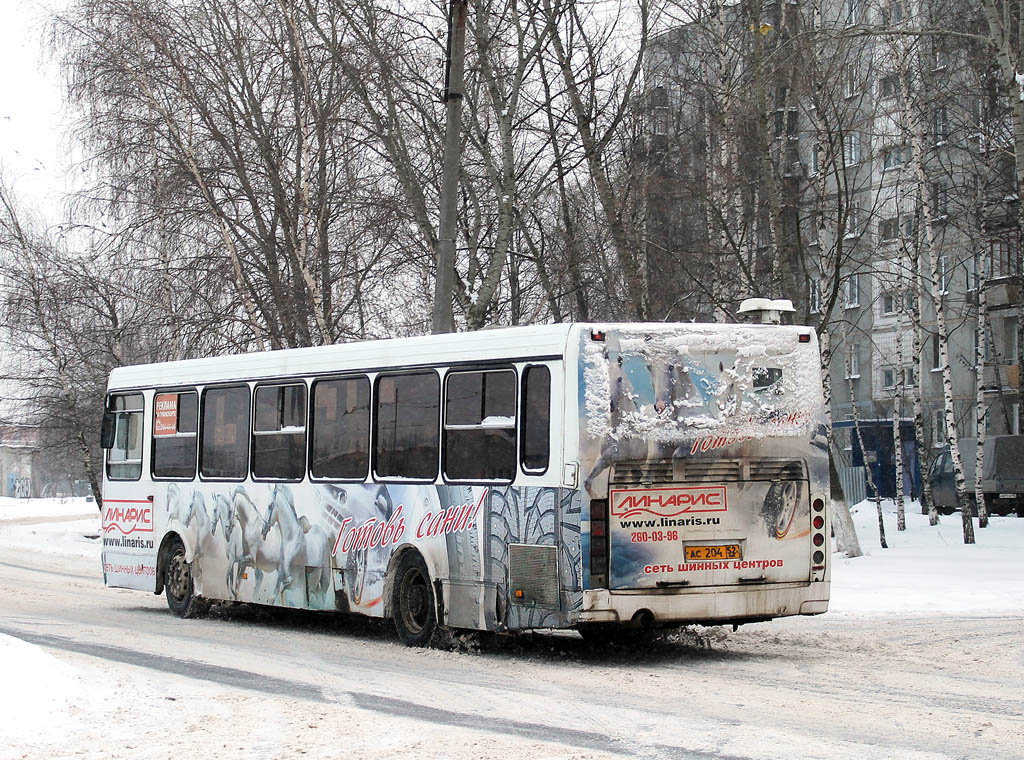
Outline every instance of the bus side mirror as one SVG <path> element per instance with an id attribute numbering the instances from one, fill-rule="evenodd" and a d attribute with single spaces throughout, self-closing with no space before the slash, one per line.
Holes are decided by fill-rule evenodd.
<path id="1" fill-rule="evenodd" d="M 101 430 L 100 444 L 102 449 L 108 450 L 113 448 L 115 440 L 116 414 L 110 411 L 106 411 L 103 416 Z"/>

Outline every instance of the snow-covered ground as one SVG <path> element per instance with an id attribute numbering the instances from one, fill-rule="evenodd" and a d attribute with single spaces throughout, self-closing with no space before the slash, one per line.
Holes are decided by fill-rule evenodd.
<path id="1" fill-rule="evenodd" d="M 1024 584 L 1020 581 L 1021 553 L 1024 548 L 1024 519 L 1013 517 L 991 517 L 989 527 L 982 530 L 974 519 L 976 543 L 968 546 L 963 543 L 962 515 L 941 516 L 939 525 L 931 527 L 916 501 L 906 505 L 906 531 L 897 532 L 895 507 L 892 501 L 882 502 L 887 549 L 880 548 L 877 514 L 874 502 L 864 501 L 854 508 L 854 521 L 865 556 L 853 560 L 836 553 L 833 558 L 830 612 L 843 613 L 879 613 L 896 615 L 905 612 L 943 614 L 1020 614 L 1024 607 Z"/>
<path id="2" fill-rule="evenodd" d="M 907 504 L 907 531 L 897 532 L 894 504 L 883 503 L 888 550 L 879 548 L 877 519 L 874 504 L 866 501 L 855 508 L 854 519 L 865 556 L 853 560 L 833 553 L 831 616 L 890 616 L 896 621 L 904 613 L 941 616 L 947 614 L 1018 615 L 1024 607 L 1024 585 L 1019 580 L 1020 554 L 1024 546 L 1024 519 L 994 517 L 986 530 L 976 529 L 977 544 L 964 546 L 960 514 L 942 518 L 940 524 L 932 528 L 916 504 Z M 77 666 L 37 646 L 0 633 L 0 669 L 6 683 L 19 683 L 19 689 L 0 689 L 0 757 L 32 757 L 15 748 L 40 732 L 67 732 L 99 720 L 117 704 L 134 704 L 139 712 L 152 711 L 151 719 L 159 719 L 160 700 L 143 698 L 145 687 L 126 679 L 103 684 L 101 699 L 92 687 L 99 671 L 86 665 Z M 30 549 L 46 553 L 94 558 L 99 572 L 99 516 L 94 503 L 81 499 L 43 500 L 0 499 L 0 562 L 7 548 Z"/>

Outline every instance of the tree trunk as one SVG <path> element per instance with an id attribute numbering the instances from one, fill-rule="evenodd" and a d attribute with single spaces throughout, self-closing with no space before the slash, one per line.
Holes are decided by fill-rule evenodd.
<path id="1" fill-rule="evenodd" d="M 831 411 L 831 374 L 830 370 L 832 353 L 830 334 L 826 325 L 819 337 L 823 382 L 823 395 L 828 443 L 831 501 L 834 531 L 838 550 L 845 553 L 848 558 L 863 556 L 852 518 L 848 501 L 844 492 L 832 452 L 834 448 L 833 431 L 833 423 Z"/>
<path id="2" fill-rule="evenodd" d="M 896 330 L 897 356 L 897 375 L 896 390 L 893 401 L 893 435 L 895 478 L 895 495 L 897 514 L 897 532 L 906 531 L 905 506 L 903 487 L 903 460 L 901 426 L 901 420 L 902 398 L 904 390 L 902 338 L 902 315 Z"/>
<path id="3" fill-rule="evenodd" d="M 854 385 L 854 381 L 852 377 L 849 355 L 847 355 L 846 364 L 846 372 L 854 421 L 854 427 L 862 453 L 868 484 L 872 492 L 876 507 L 879 531 L 880 548 L 888 548 L 885 536 L 885 531 L 880 496 L 868 460 L 860 425 L 859 414 L 856 403 Z"/>
<path id="4" fill-rule="evenodd" d="M 984 396 L 985 351 L 988 339 L 987 314 L 987 306 L 985 294 L 986 281 L 982 273 L 979 273 L 978 293 L 977 337 L 976 356 L 976 450 L 975 473 L 975 498 L 979 520 L 979 529 L 988 527 L 988 511 L 983 489 L 982 475 L 984 470 L 984 447 L 986 432 L 986 410 Z"/>
<path id="5" fill-rule="evenodd" d="M 905 99 L 906 119 L 909 129 L 914 167 L 916 174 L 924 231 L 923 245 L 928 258 L 931 280 L 929 289 L 936 316 L 943 389 L 946 434 L 954 468 L 957 495 L 962 514 L 964 543 L 971 544 L 975 543 L 972 516 L 969 505 L 962 461 L 958 447 L 959 435 L 956 426 L 951 372 L 948 347 L 948 331 L 944 313 L 942 272 L 939 265 L 939 258 L 936 248 L 932 214 L 922 145 L 923 131 L 917 109 L 911 106 L 909 93 Z"/>
<path id="6" fill-rule="evenodd" d="M 932 494 L 930 478 L 931 453 L 929 443 L 925 437 L 924 420 L 922 399 L 923 395 L 923 380 L 926 364 L 923 352 L 921 305 L 924 293 L 923 285 L 920 275 L 919 259 L 916 251 L 911 254 L 912 273 L 916 295 L 912 312 L 913 328 L 913 352 L 915 359 L 915 379 L 913 391 L 913 402 L 915 433 L 921 478 L 921 502 L 923 510 L 927 510 L 930 526 L 938 525 L 939 518 Z"/>

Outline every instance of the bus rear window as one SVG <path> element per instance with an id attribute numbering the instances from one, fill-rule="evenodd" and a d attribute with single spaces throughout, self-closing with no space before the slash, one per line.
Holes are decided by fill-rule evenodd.
<path id="1" fill-rule="evenodd" d="M 197 452 L 198 396 L 195 391 L 180 392 L 158 392 L 154 398 L 152 465 L 153 478 L 191 479 L 195 476 Z"/>
<path id="2" fill-rule="evenodd" d="M 446 376 L 444 447 L 444 471 L 447 478 L 453 480 L 491 480 L 511 481 L 515 475 L 516 449 L 515 408 L 515 371 L 510 370 L 453 372 Z"/>
<path id="3" fill-rule="evenodd" d="M 248 470 L 248 451 L 250 415 L 248 386 L 208 389 L 203 394 L 200 469 L 201 475 L 206 478 L 241 480 L 245 478 Z"/>
<path id="4" fill-rule="evenodd" d="M 110 410 L 115 413 L 115 428 L 114 443 L 107 453 L 107 476 L 112 480 L 136 480 L 141 477 L 142 467 L 143 423 L 144 401 L 141 393 L 118 394 L 111 397 L 109 404 Z"/>
<path id="5" fill-rule="evenodd" d="M 434 480 L 438 473 L 440 384 L 438 375 L 433 371 L 379 377 L 376 384 L 375 403 L 374 467 L 376 477 L 383 479 L 392 478 L 401 479 Z"/>
<path id="6" fill-rule="evenodd" d="M 310 460 L 310 473 L 315 478 L 346 480 L 362 480 L 366 477 L 369 461 L 369 423 L 370 383 L 366 376 L 333 380 L 315 381 L 312 387 L 312 442 Z"/>

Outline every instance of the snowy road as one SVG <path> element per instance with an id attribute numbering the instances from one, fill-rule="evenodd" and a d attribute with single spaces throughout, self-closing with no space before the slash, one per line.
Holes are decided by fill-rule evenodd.
<path id="1" fill-rule="evenodd" d="M 421 651 L 402 648 L 389 626 L 340 617 L 246 609 L 186 622 L 170 616 L 162 597 L 102 588 L 95 561 L 81 557 L 45 555 L 28 549 L 5 548 L 0 556 L 0 633 L 37 645 L 73 667 L 82 682 L 78 693 L 66 695 L 68 709 L 56 725 L 30 720 L 0 728 L 0 757 L 252 758 L 305 757 L 450 757 L 915 758 L 1020 758 L 1024 752 L 1024 657 L 1019 616 L 916 616 L 896 623 L 891 616 L 842 614 L 709 631 L 708 649 L 694 639 L 661 642 L 639 650 L 590 648 L 574 635 L 541 635 L 485 641 L 480 652 Z"/>

